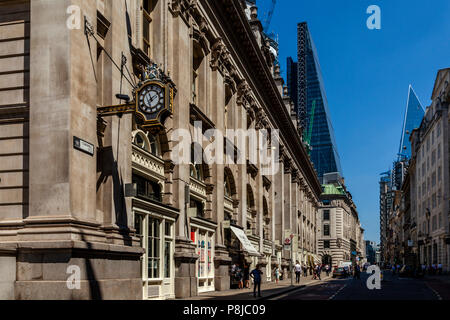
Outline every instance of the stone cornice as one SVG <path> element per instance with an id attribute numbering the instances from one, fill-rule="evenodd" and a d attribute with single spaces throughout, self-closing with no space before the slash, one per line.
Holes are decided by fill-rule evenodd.
<path id="1" fill-rule="evenodd" d="M 224 43 L 230 42 L 230 54 L 242 61 L 252 82 L 257 88 L 257 92 L 266 104 L 264 105 L 267 116 L 271 118 L 273 125 L 282 131 L 281 137 L 285 142 L 286 147 L 301 169 L 303 175 L 308 181 L 314 193 L 319 197 L 322 191 L 321 186 L 315 171 L 304 146 L 292 121 L 291 116 L 285 106 L 272 75 L 267 65 L 267 62 L 258 44 L 245 14 L 238 0 L 217 0 L 213 1 L 203 0 L 199 0 L 205 9 L 211 10 L 211 16 L 219 20 L 218 24 L 224 28 Z"/>

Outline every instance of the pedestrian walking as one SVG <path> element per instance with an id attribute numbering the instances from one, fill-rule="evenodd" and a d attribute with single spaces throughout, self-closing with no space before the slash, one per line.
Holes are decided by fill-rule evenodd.
<path id="1" fill-rule="evenodd" d="M 327 264 L 325 267 L 326 272 L 327 276 L 328 277 L 329 277 L 330 271 L 330 266 Z"/>
<path id="2" fill-rule="evenodd" d="M 356 265 L 355 270 L 355 278 L 359 280 L 360 280 L 360 269 L 359 265 Z"/>
<path id="3" fill-rule="evenodd" d="M 278 284 L 280 276 L 280 270 L 278 266 L 275 267 L 275 272 L 274 272 L 275 274 L 276 284 Z"/>
<path id="4" fill-rule="evenodd" d="M 314 270 L 314 278 L 312 279 L 316 279 L 321 280 L 321 267 L 320 265 L 316 265 L 315 269 Z"/>
<path id="5" fill-rule="evenodd" d="M 249 267 L 250 266 L 244 263 L 244 273 L 243 271 L 244 279 L 244 284 L 245 288 L 249 289 L 250 287 L 250 278 L 249 274 L 250 272 Z"/>
<path id="6" fill-rule="evenodd" d="M 307 275 L 307 268 L 304 264 L 303 269 L 304 277 L 307 277 L 308 273 Z"/>
<path id="7" fill-rule="evenodd" d="M 258 297 L 261 297 L 261 277 L 263 273 L 260 269 L 260 265 L 258 264 L 257 263 L 256 267 L 250 274 L 254 282 L 254 296 L 256 299 L 256 290 L 258 290 Z"/>
<path id="8" fill-rule="evenodd" d="M 442 275 L 442 270 L 443 268 L 441 263 L 439 263 L 438 266 L 438 274 L 441 275 Z"/>
<path id="9" fill-rule="evenodd" d="M 243 281 L 243 272 L 241 268 L 240 268 L 238 264 L 236 270 L 236 279 L 238 282 L 238 287 L 239 289 L 243 289 L 244 288 Z"/>
<path id="10" fill-rule="evenodd" d="M 295 273 L 296 277 L 296 282 L 297 284 L 300 283 L 300 278 L 302 269 L 300 264 L 299 261 L 296 261 L 296 264 L 294 268 Z"/>

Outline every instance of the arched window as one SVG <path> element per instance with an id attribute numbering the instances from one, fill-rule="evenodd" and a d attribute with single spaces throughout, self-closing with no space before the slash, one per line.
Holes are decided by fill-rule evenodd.
<path id="1" fill-rule="evenodd" d="M 270 240 L 270 223 L 271 219 L 270 218 L 268 204 L 266 198 L 267 197 L 263 197 L 263 219 L 264 223 L 263 232 L 263 238 L 267 240 Z"/>
<path id="2" fill-rule="evenodd" d="M 230 177 L 228 174 L 225 174 L 224 188 L 225 196 L 231 198 L 233 194 L 232 193 Z"/>
<path id="3" fill-rule="evenodd" d="M 150 146 L 150 151 L 153 155 L 158 156 L 160 156 L 161 155 L 160 150 L 160 146 L 158 137 L 153 135 L 154 134 L 149 133 L 148 135 Z"/>
<path id="4" fill-rule="evenodd" d="M 205 177 L 204 179 L 203 164 L 198 162 L 202 161 L 201 160 L 203 155 L 203 150 L 201 155 L 196 155 L 195 152 L 195 144 L 194 142 L 191 146 L 191 159 L 190 172 L 190 176 L 200 181 L 204 181 Z"/>
<path id="5" fill-rule="evenodd" d="M 255 203 L 252 189 L 250 185 L 247 185 L 247 209 L 249 210 L 254 208 L 255 207 Z"/>
<path id="6" fill-rule="evenodd" d="M 142 131 L 138 130 L 134 135 L 133 142 L 133 144 L 139 147 L 157 157 L 161 157 L 161 148 L 158 136 L 156 136 L 150 133 L 147 134 Z"/>

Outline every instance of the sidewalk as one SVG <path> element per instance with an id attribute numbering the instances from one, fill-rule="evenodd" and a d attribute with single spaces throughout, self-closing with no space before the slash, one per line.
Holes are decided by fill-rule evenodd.
<path id="1" fill-rule="evenodd" d="M 253 298 L 253 286 L 249 289 L 232 289 L 224 291 L 217 291 L 198 294 L 199 296 L 186 299 L 184 300 L 259 300 L 272 298 L 292 291 L 298 290 L 311 285 L 319 284 L 332 279 L 332 277 L 327 277 L 325 273 L 322 274 L 322 280 L 312 280 L 313 276 L 301 277 L 300 284 L 295 284 L 295 279 L 292 287 L 290 279 L 279 281 L 279 283 L 271 282 L 261 284 L 261 292 L 262 298 Z"/>

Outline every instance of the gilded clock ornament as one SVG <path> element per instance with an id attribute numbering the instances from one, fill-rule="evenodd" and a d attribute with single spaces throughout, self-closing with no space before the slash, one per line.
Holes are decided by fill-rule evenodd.
<path id="1" fill-rule="evenodd" d="M 141 80 L 135 92 L 136 108 L 136 116 L 142 121 L 141 126 L 144 128 L 148 128 L 158 126 L 162 126 L 166 118 L 173 113 L 173 101 L 176 91 L 175 86 L 171 79 L 163 73 L 161 69 L 156 64 L 152 64 L 141 68 Z"/>
<path id="2" fill-rule="evenodd" d="M 151 130 L 163 127 L 166 119 L 173 114 L 174 102 L 177 90 L 173 82 L 155 63 L 145 66 L 140 65 L 139 69 L 141 70 L 140 81 L 133 90 L 133 101 L 118 105 L 97 107 L 97 112 L 99 117 L 118 115 L 120 116 L 127 113 L 133 113 L 137 122 L 142 129 Z"/>

